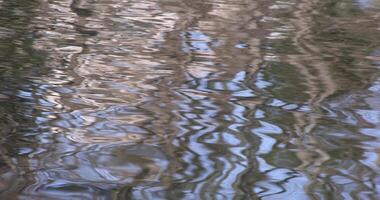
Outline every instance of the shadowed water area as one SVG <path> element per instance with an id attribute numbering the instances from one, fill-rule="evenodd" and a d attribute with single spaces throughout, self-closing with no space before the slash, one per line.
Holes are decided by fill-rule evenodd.
<path id="1" fill-rule="evenodd" d="M 258 199 L 269 200 L 320 199 L 332 200 L 345 199 L 380 199 L 380 0 L 374 0 L 108 0 L 0 0 L 0 199 L 12 200 L 67 199 L 73 200 L 94 199 Z"/>

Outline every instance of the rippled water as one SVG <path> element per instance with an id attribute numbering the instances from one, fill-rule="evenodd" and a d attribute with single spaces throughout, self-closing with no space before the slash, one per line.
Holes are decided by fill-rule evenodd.
<path id="1" fill-rule="evenodd" d="M 254 199 L 380 199 L 380 0 L 288 0 L 280 1 L 256 0 L 82 0 L 0 0 L 0 199 Z"/>

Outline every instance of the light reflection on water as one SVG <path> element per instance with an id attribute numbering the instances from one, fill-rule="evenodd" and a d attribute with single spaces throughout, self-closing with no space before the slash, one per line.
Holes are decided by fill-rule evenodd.
<path id="1" fill-rule="evenodd" d="M 0 102 L 2 135 L 0 151 L 0 198 L 10 199 L 264 199 L 379 199 L 380 132 L 379 19 L 378 1 L 293 0 L 289 1 L 207 0 L 180 1 L 176 0 L 105 1 L 73 0 L 36 1 L 2 0 L 0 4 Z"/>

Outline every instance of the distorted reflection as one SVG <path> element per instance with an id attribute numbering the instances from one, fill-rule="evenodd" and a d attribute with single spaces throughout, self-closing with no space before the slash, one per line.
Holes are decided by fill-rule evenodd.
<path id="1" fill-rule="evenodd" d="M 82 0 L 0 0 L 0 142 L 0 199 L 266 199 L 380 199 L 380 75 L 379 2 L 375 0 L 291 0 L 287 1 L 215 0 L 112 0 L 104 1 Z"/>

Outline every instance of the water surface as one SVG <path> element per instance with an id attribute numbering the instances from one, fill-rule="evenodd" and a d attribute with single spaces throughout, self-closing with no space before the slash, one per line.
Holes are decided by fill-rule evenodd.
<path id="1" fill-rule="evenodd" d="M 262 199 L 380 199 L 380 1 L 376 0 L 190 0 L 0 0 L 0 199 Z"/>

